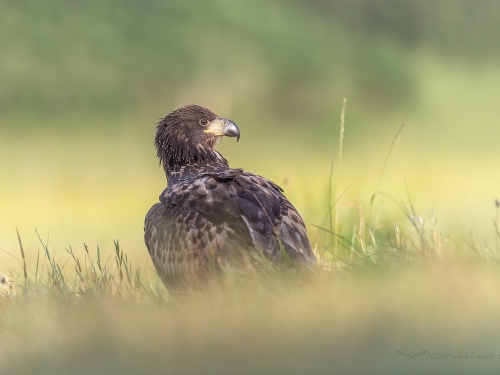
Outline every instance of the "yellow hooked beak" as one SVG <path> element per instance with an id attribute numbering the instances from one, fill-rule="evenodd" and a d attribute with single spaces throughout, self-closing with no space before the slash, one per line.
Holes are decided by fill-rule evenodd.
<path id="1" fill-rule="evenodd" d="M 223 118 L 217 118 L 208 124 L 207 129 L 203 132 L 219 136 L 236 137 L 238 142 L 240 137 L 240 132 L 238 126 L 233 122 L 227 119 Z"/>

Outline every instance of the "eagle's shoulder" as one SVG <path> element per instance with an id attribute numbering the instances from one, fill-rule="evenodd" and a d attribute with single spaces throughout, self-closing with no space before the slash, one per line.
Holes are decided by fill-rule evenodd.
<path id="1" fill-rule="evenodd" d="M 182 207 L 192 209 L 201 214 L 212 223 L 227 223 L 244 229 L 251 236 L 254 246 L 263 250 L 273 256 L 279 256 L 280 247 L 284 246 L 288 254 L 298 259 L 302 259 L 308 262 L 314 258 L 307 236 L 306 228 L 302 219 L 297 211 L 283 194 L 283 190 L 275 183 L 261 176 L 246 172 L 241 169 L 229 169 L 210 172 L 205 170 L 197 174 L 193 174 L 170 185 L 160 194 L 160 201 L 168 208 Z"/>
<path id="2" fill-rule="evenodd" d="M 271 232 L 272 224 L 276 224 L 276 219 L 280 214 L 280 207 L 285 201 L 282 189 L 273 182 L 258 175 L 246 172 L 242 169 L 227 169 L 222 171 L 203 171 L 197 174 L 193 174 L 170 185 L 162 192 L 159 198 L 161 202 L 168 207 L 179 206 L 190 207 L 204 214 L 208 215 L 217 211 L 236 216 L 246 215 L 252 222 L 259 223 L 265 232 Z"/>

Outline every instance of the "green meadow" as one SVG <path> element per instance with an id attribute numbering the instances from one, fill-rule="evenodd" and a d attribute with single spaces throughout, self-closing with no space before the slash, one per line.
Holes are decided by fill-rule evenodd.
<path id="1" fill-rule="evenodd" d="M 500 238 L 499 110 L 500 86 L 499 5 L 495 2 L 440 1 L 433 3 L 381 1 L 209 1 L 205 2 L 157 1 L 20 2 L 0 1 L 0 374 L 123 374 L 188 373 L 221 374 L 498 373 L 500 367 L 499 324 Z M 216 288 L 177 299 L 171 297 L 156 275 L 143 240 L 143 218 L 167 183 L 152 146 L 156 120 L 180 105 L 199 104 L 237 123 L 241 131 L 241 140 L 223 139 L 218 149 L 232 165 L 266 177 L 280 185 L 304 219 L 321 267 L 314 275 L 270 264 L 261 272 L 237 272 Z"/>

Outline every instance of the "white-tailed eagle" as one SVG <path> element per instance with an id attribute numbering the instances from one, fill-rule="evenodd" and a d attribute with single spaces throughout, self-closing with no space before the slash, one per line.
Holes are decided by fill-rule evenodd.
<path id="1" fill-rule="evenodd" d="M 211 270 L 217 270 L 222 264 L 244 262 L 252 252 L 262 254 L 272 261 L 283 262 L 285 257 L 293 262 L 315 265 L 316 260 L 309 241 L 304 223 L 300 215 L 283 194 L 283 190 L 274 183 L 258 175 L 231 168 L 225 158 L 214 149 L 222 136 L 235 137 L 239 140 L 240 134 L 239 128 L 232 121 L 219 117 L 204 107 L 190 105 L 175 110 L 159 120 L 156 130 L 155 143 L 157 154 L 164 168 L 168 182 L 166 189 L 162 192 L 157 203 L 148 212 L 145 219 L 145 242 L 158 273 L 169 290 L 174 291 L 196 283 L 207 283 Z"/>

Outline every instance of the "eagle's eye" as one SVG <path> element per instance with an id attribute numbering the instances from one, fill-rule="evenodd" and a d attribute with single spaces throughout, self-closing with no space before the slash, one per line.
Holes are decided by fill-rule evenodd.
<path id="1" fill-rule="evenodd" d="M 199 121 L 199 122 L 201 126 L 206 126 L 208 125 L 208 121 L 204 118 Z"/>

